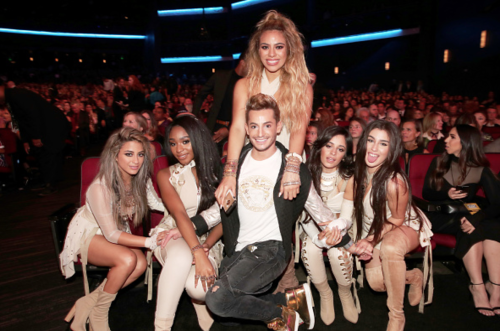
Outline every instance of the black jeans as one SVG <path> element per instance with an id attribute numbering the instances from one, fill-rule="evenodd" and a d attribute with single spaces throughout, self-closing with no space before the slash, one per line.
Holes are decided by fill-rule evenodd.
<path id="1" fill-rule="evenodd" d="M 277 305 L 286 305 L 285 295 L 281 293 L 273 294 L 269 292 L 273 282 L 282 274 L 286 267 L 285 252 L 281 241 L 267 241 L 246 246 L 243 250 L 235 252 L 231 257 L 224 258 L 221 265 L 221 277 L 206 294 L 206 304 L 213 313 L 222 317 L 229 317 L 267 322 L 277 317 L 281 317 L 281 310 Z"/>

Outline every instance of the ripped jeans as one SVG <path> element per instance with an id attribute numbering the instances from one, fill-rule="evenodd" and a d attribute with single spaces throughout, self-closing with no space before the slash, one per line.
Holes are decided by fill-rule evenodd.
<path id="1" fill-rule="evenodd" d="M 206 304 L 213 313 L 222 317 L 229 317 L 267 322 L 281 316 L 281 309 L 277 305 L 287 305 L 284 293 L 273 294 L 269 292 L 273 282 L 282 275 L 287 265 L 285 250 L 281 241 L 270 240 L 247 246 L 240 251 L 235 252 L 231 257 L 224 257 L 221 266 L 220 278 L 206 294 Z"/>

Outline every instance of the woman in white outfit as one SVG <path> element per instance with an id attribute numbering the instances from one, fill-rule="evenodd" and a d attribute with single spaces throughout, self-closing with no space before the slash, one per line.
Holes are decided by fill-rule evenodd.
<path id="1" fill-rule="evenodd" d="M 174 318 L 181 295 L 185 289 L 191 298 L 198 316 L 199 325 L 204 330 L 209 330 L 213 321 L 204 304 L 206 291 L 214 282 L 222 257 L 223 246 L 219 239 L 222 234 L 222 225 L 217 226 L 207 235 L 197 236 L 190 218 L 214 205 L 219 210 L 214 195 L 219 180 L 218 178 L 221 165 L 216 146 L 206 126 L 196 118 L 186 114 L 175 119 L 167 129 L 165 140 L 165 150 L 171 167 L 159 171 L 157 178 L 162 198 L 168 211 L 158 227 L 152 233 L 166 233 L 167 235 L 161 246 L 153 252 L 163 266 L 159 279 L 157 305 L 155 317 L 155 330 L 171 330 Z"/>
<path id="2" fill-rule="evenodd" d="M 83 265 L 86 295 L 78 300 L 66 318 L 68 323 L 73 317 L 72 330 L 85 331 L 87 318 L 93 330 L 109 330 L 108 321 L 109 308 L 119 290 L 136 280 L 146 270 L 146 260 L 141 248 L 155 249 L 165 234 L 156 235 L 147 238 L 130 234 L 129 221 L 133 220 L 135 226 L 140 225 L 149 208 L 164 212 L 164 206 L 153 189 L 150 177 L 152 170 L 149 143 L 142 133 L 132 128 L 122 128 L 111 135 L 107 142 L 101 155 L 99 172 L 86 193 L 86 204 L 79 209 L 69 225 L 63 250 L 60 256 L 61 272 L 68 278 L 75 274 L 74 264 L 80 256 Z M 85 266 L 87 262 L 97 266 L 110 267 L 107 278 L 94 292 L 90 293 L 86 279 Z"/>
<path id="3" fill-rule="evenodd" d="M 345 128 L 335 126 L 324 129 L 314 144 L 307 163 L 312 176 L 314 186 L 325 204 L 338 218 L 340 214 L 350 219 L 352 218 L 353 181 L 351 177 L 353 173 L 352 139 Z M 335 316 L 333 300 L 333 293 L 328 283 L 323 254 L 323 247 L 319 247 L 314 243 L 312 238 L 304 233 L 302 239 L 302 259 L 311 280 L 320 294 L 321 302 L 321 318 L 326 325 L 333 323 Z M 342 304 L 344 317 L 353 324 L 358 322 L 358 312 L 351 291 L 355 281 L 352 276 L 353 266 L 353 258 L 350 252 L 342 248 L 331 247 L 327 251 L 332 272 L 338 285 L 339 296 Z M 319 229 L 313 225 L 306 226 L 314 228 L 310 231 L 319 233 Z M 306 224 L 312 223 L 305 220 Z"/>

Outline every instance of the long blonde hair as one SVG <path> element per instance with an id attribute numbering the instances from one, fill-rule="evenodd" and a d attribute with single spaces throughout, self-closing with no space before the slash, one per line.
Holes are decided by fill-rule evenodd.
<path id="1" fill-rule="evenodd" d="M 117 130 L 111 135 L 107 141 L 100 158 L 100 169 L 96 177 L 105 185 L 108 193 L 110 193 L 112 205 L 113 217 L 117 225 L 121 228 L 122 222 L 120 211 L 120 206 L 125 203 L 126 191 L 119 167 L 116 160 L 120 150 L 125 143 L 133 141 L 139 142 L 142 145 L 144 153 L 144 162 L 136 175 L 132 177 L 132 195 L 135 202 L 135 212 L 133 216 L 134 226 L 138 226 L 146 215 L 148 210 L 147 195 L 147 184 L 152 172 L 152 163 L 150 157 L 150 151 L 149 142 L 141 132 L 128 126 Z"/>
<path id="2" fill-rule="evenodd" d="M 304 122 L 304 118 L 309 119 L 307 115 L 310 105 L 310 101 L 306 93 L 309 82 L 309 72 L 305 63 L 303 42 L 303 36 L 297 29 L 294 23 L 288 18 L 274 10 L 269 10 L 262 20 L 257 23 L 256 30 L 253 34 L 249 42 L 248 51 L 245 60 L 248 69 L 247 74 L 249 81 L 248 91 L 250 96 L 260 93 L 259 87 L 261 82 L 264 67 L 259 55 L 260 41 L 261 36 L 265 31 L 274 30 L 281 31 L 286 39 L 287 57 L 286 62 L 281 69 L 280 80 L 280 88 L 276 96 L 280 108 L 282 121 L 291 133 L 295 132 L 303 128 Z"/>

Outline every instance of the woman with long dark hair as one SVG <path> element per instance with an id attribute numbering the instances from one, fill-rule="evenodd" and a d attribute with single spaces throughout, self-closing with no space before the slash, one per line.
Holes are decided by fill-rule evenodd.
<path id="1" fill-rule="evenodd" d="M 155 320 L 155 330 L 171 330 L 177 306 L 184 289 L 192 299 L 198 318 L 200 327 L 204 330 L 209 330 L 213 322 L 204 303 L 206 290 L 213 284 L 222 258 L 223 247 L 219 239 L 222 234 L 222 225 L 215 226 L 208 235 L 197 236 L 190 218 L 213 206 L 217 207 L 214 192 L 219 182 L 220 160 L 216 146 L 207 127 L 198 119 L 189 115 L 183 115 L 175 119 L 167 129 L 165 141 L 165 149 L 170 167 L 159 171 L 157 178 L 163 201 L 169 211 L 155 230 L 167 233 L 167 239 L 153 252 L 163 266 L 158 283 L 158 296 Z"/>
<path id="2" fill-rule="evenodd" d="M 474 304 L 479 313 L 488 316 L 500 315 L 500 255 L 500 207 L 500 184 L 498 179 L 489 167 L 489 160 L 484 156 L 481 134 L 477 129 L 469 125 L 461 125 L 453 127 L 445 141 L 446 151 L 442 156 L 435 158 L 431 164 L 427 173 L 423 190 L 423 198 L 438 204 L 461 206 L 460 210 L 452 213 L 434 212 L 429 212 L 428 216 L 433 225 L 434 232 L 453 234 L 457 236 L 455 256 L 462 259 L 470 279 L 469 289 L 474 297 Z M 476 192 L 480 185 L 483 189 L 490 204 L 472 215 L 464 206 L 464 201 L 470 207 L 473 202 L 477 201 Z M 488 287 L 484 285 L 481 268 L 483 256 L 486 260 L 489 277 Z M 486 290 L 490 295 L 489 301 Z"/>
<path id="3" fill-rule="evenodd" d="M 60 255 L 61 272 L 69 279 L 75 272 L 74 264 L 80 256 L 82 263 L 82 269 L 86 270 L 86 263 L 110 268 L 106 278 L 96 290 L 89 294 L 85 270 L 84 273 L 85 291 L 87 295 L 79 299 L 66 318 L 68 322 L 73 318 L 72 330 L 85 331 L 87 318 L 93 330 L 109 330 L 108 321 L 108 310 L 118 291 L 136 280 L 146 270 L 146 259 L 140 248 L 155 249 L 166 234 L 156 234 L 150 237 L 131 235 L 129 221 L 133 220 L 135 226 L 139 225 L 148 212 L 148 207 L 160 211 L 164 211 L 164 207 L 154 190 L 150 179 L 152 167 L 149 155 L 149 143 L 142 133 L 132 128 L 122 128 L 111 135 L 106 144 L 100 158 L 100 170 L 86 192 L 86 204 L 79 209 L 69 225 L 63 250 Z"/>
<path id="4" fill-rule="evenodd" d="M 317 121 L 311 121 L 308 126 L 306 136 L 306 142 L 304 148 L 306 156 L 306 158 L 308 158 L 311 152 L 312 147 L 314 143 L 317 139 L 318 137 L 321 133 L 323 129 L 321 122 Z"/>
<path id="5" fill-rule="evenodd" d="M 324 129 L 313 145 L 311 153 L 307 163 L 312 176 L 312 183 L 328 208 L 336 215 L 344 215 L 350 219 L 352 215 L 353 181 L 352 177 L 353 171 L 352 139 L 346 129 L 342 127 L 335 126 Z M 302 240 L 302 258 L 309 276 L 320 294 L 321 302 L 321 317 L 326 326 L 334 322 L 335 315 L 332 290 L 329 286 L 323 257 L 323 248 L 316 245 L 311 237 L 304 233 Z M 353 260 L 351 253 L 343 248 L 330 247 L 327 252 L 332 272 L 338 285 L 338 293 L 342 304 L 344 317 L 353 324 L 358 322 L 358 312 L 350 289 L 354 286 L 355 282 L 352 276 Z M 314 224 L 304 225 L 313 228 L 308 233 L 320 232 Z M 306 224 L 314 222 L 306 220 Z"/>
<path id="6" fill-rule="evenodd" d="M 354 216 L 357 230 L 356 237 L 358 250 L 372 251 L 372 257 L 365 265 L 366 279 L 374 291 L 387 291 L 388 296 L 387 305 L 389 309 L 389 322 L 387 330 L 404 330 L 405 318 L 403 310 L 404 302 L 405 284 L 410 284 L 409 299 L 410 305 L 420 305 L 423 310 L 423 288 L 428 275 L 427 261 L 424 262 L 425 275 L 417 268 L 410 271 L 406 271 L 405 255 L 420 246 L 426 247 L 426 256 L 429 256 L 430 240 L 431 235 L 430 223 L 423 213 L 417 208 L 411 198 L 411 188 L 407 177 L 400 165 L 398 159 L 403 149 L 399 128 L 391 122 L 377 120 L 369 123 L 359 142 L 354 175 Z"/>

